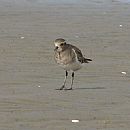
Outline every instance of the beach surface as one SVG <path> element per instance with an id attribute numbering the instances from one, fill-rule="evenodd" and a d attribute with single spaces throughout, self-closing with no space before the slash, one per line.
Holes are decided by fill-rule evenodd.
<path id="1" fill-rule="evenodd" d="M 54 0 L 0 0 L 0 130 L 130 130 L 130 5 L 129 0 L 60 0 L 62 1 Z M 54 45 L 53 42 L 57 38 L 64 38 L 70 43 L 80 48 L 85 56 L 92 59 L 92 62 L 83 66 L 83 68 L 75 73 L 74 89 L 71 91 L 59 91 L 55 89 L 60 87 L 63 81 L 65 73 L 55 62 L 53 56 Z M 70 84 L 69 77 L 67 84 L 68 88 Z M 77 122 L 73 122 L 72 120 L 77 120 Z"/>

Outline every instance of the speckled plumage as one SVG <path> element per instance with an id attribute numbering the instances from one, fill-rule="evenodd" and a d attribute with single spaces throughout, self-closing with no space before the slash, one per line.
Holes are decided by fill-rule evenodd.
<path id="1" fill-rule="evenodd" d="M 79 70 L 82 66 L 83 63 L 90 63 L 88 62 L 93 60 L 89 59 L 88 59 L 84 57 L 82 53 L 77 47 L 70 44 L 67 44 L 65 40 L 61 38 L 60 39 L 56 39 L 54 43 L 56 48 L 55 49 L 55 53 L 54 55 L 56 63 L 66 70 L 67 71 L 72 71 L 74 75 L 74 71 L 75 71 Z M 65 87 L 65 82 L 64 85 Z M 72 84 L 71 87 L 72 89 Z"/>

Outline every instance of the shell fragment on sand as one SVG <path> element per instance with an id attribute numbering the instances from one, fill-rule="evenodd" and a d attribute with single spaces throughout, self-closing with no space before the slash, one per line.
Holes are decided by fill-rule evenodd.
<path id="1" fill-rule="evenodd" d="M 24 39 L 24 37 L 19 37 L 22 39 Z"/>
<path id="2" fill-rule="evenodd" d="M 128 74 L 124 71 L 120 72 L 125 75 Z"/>
<path id="3" fill-rule="evenodd" d="M 78 123 L 80 121 L 78 120 L 72 120 L 73 123 Z"/>

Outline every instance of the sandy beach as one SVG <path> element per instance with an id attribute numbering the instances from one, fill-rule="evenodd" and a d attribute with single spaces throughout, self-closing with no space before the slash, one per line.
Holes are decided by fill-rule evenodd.
<path id="1" fill-rule="evenodd" d="M 130 130 L 130 1 L 128 0 L 79 0 L 54 0 L 0 0 L 0 130 Z M 75 45 L 80 48 L 85 56 L 92 59 L 92 62 L 84 66 L 81 70 L 77 71 L 72 91 L 58 91 L 55 89 L 60 87 L 64 78 L 64 71 L 55 62 L 53 56 L 54 45 L 53 42 L 56 38 L 62 38 L 66 39 L 70 43 Z M 72 120 L 80 120 L 76 123 L 73 123 Z M 69 79 L 67 85 L 70 85 Z"/>

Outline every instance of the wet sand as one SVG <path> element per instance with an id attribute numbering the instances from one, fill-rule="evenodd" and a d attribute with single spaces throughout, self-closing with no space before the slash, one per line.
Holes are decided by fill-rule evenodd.
<path id="1" fill-rule="evenodd" d="M 83 1 L 75 0 L 67 1 L 63 0 L 59 2 L 52 0 L 48 1 L 36 0 L 38 1 L 30 0 L 16 1 L 2 0 L 0 2 L 0 130 L 130 130 L 130 12 L 130 5 L 129 1 L 123 2 L 116 0 L 106 0 L 105 2 L 102 0 Z M 64 76 L 64 71 L 56 65 L 53 59 L 53 41 L 58 37 L 63 37 L 73 44 L 79 47 L 83 51 L 84 55 L 93 59 L 93 62 L 84 66 L 81 70 L 77 71 L 74 86 L 74 90 L 70 91 L 57 91 L 56 88 L 59 88 L 62 83 Z M 80 123 L 71 123 L 72 119 L 78 119 Z M 123 70 L 127 74 L 122 74 Z"/>

